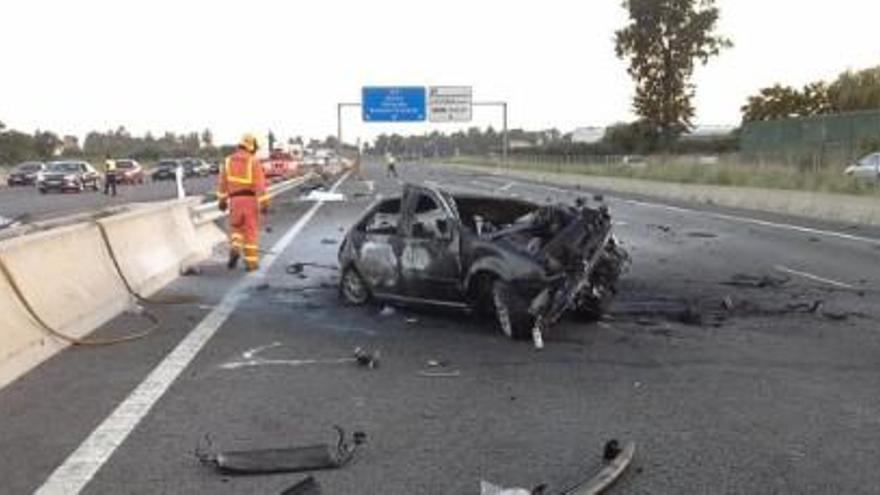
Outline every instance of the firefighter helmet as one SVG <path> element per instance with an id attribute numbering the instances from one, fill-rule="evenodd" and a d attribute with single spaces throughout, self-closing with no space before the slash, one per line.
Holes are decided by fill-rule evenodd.
<path id="1" fill-rule="evenodd" d="M 258 142 L 255 136 L 251 134 L 247 133 L 242 136 L 242 137 L 239 143 L 239 147 L 251 153 L 255 153 L 258 148 Z"/>

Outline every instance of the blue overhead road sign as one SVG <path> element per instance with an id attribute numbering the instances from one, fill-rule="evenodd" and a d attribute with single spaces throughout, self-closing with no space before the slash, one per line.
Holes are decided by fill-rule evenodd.
<path id="1" fill-rule="evenodd" d="M 362 103 L 363 121 L 368 122 L 418 122 L 426 120 L 426 89 L 422 87 L 362 87 Z"/>

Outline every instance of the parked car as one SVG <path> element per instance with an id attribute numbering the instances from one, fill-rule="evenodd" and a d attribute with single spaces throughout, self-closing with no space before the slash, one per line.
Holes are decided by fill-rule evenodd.
<path id="1" fill-rule="evenodd" d="M 121 159 L 116 160 L 117 170 L 117 181 L 121 184 L 143 184 L 145 181 L 145 174 L 144 170 L 136 160 L 128 159 Z"/>
<path id="2" fill-rule="evenodd" d="M 209 167 L 209 173 L 212 175 L 218 175 L 220 170 L 220 166 L 219 161 L 213 160 L 209 162 L 208 161 Z"/>
<path id="3" fill-rule="evenodd" d="M 872 180 L 880 181 L 880 151 L 867 155 L 845 169 L 845 173 L 857 179 Z"/>
<path id="4" fill-rule="evenodd" d="M 45 170 L 45 164 L 41 162 L 25 162 L 14 167 L 7 176 L 7 185 L 11 187 L 19 185 L 27 186 L 31 186 L 35 184 L 39 173 Z"/>
<path id="5" fill-rule="evenodd" d="M 340 294 L 347 303 L 358 305 L 375 299 L 406 303 L 465 308 L 494 315 L 504 333 L 511 338 L 534 337 L 538 346 L 540 334 L 570 309 L 586 317 L 597 318 L 605 311 L 616 289 L 616 284 L 629 258 L 612 233 L 611 219 L 606 208 L 590 208 L 581 201 L 575 205 L 541 205 L 518 199 L 451 194 L 441 189 L 407 184 L 401 197 L 385 199 L 367 211 L 349 231 L 338 252 L 341 271 Z"/>
<path id="6" fill-rule="evenodd" d="M 101 187 L 101 175 L 89 163 L 82 161 L 56 161 L 48 164 L 45 171 L 38 174 L 36 185 L 40 193 L 44 194 L 52 190 L 56 190 L 61 192 L 69 190 L 79 192 L 89 189 L 97 192 Z"/>
<path id="7" fill-rule="evenodd" d="M 176 176 L 176 169 L 183 166 L 180 160 L 174 159 L 163 159 L 158 162 L 153 169 L 151 175 L 151 181 L 175 180 Z"/>
<path id="8" fill-rule="evenodd" d="M 205 160 L 197 158 L 186 158 L 181 160 L 184 167 L 185 177 L 206 177 L 210 175 L 210 165 Z"/>

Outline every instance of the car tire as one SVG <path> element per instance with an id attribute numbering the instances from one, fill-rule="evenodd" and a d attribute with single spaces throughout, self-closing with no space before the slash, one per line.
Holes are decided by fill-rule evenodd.
<path id="1" fill-rule="evenodd" d="M 346 304 L 356 306 L 365 305 L 371 298 L 371 294 L 367 283 L 353 266 L 349 266 L 344 270 L 340 279 L 339 293 L 341 298 Z"/>
<path id="2" fill-rule="evenodd" d="M 495 315 L 502 332 L 509 338 L 515 340 L 525 340 L 530 338 L 534 319 L 527 311 L 528 304 L 519 298 L 508 283 L 497 279 L 492 286 L 492 295 Z"/>
<path id="3" fill-rule="evenodd" d="M 40 194 L 47 194 L 47 189 L 43 188 L 38 188 Z"/>

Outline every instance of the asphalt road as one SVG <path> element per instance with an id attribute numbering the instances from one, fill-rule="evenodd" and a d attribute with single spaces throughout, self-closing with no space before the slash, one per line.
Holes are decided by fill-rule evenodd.
<path id="1" fill-rule="evenodd" d="M 568 320 L 553 329 L 540 353 L 526 343 L 507 341 L 493 323 L 457 313 L 401 308 L 383 317 L 379 307 L 344 307 L 337 301 L 335 271 L 307 266 L 303 279 L 285 272 L 292 262 L 333 263 L 343 231 L 379 194 L 393 194 L 401 186 L 371 167 L 366 183 L 349 178 L 339 187 L 348 200 L 315 207 L 294 194 L 276 200 L 264 246 L 268 251 L 283 236 L 292 241 L 263 275 L 251 278 L 249 288 L 235 285 L 244 275 L 226 271 L 221 254 L 204 265 L 202 275 L 180 279 L 164 292 L 199 296 L 198 304 L 148 307 L 162 320 L 162 329 L 147 339 L 111 348 L 70 348 L 0 392 L 0 493 L 28 493 L 41 486 L 107 418 L 124 421 L 137 414 L 112 414 L 157 365 L 171 387 L 148 407 L 129 436 L 102 428 L 90 461 L 108 456 L 85 486 L 84 493 L 279 493 L 303 475 L 225 477 L 199 464 L 192 453 L 205 434 L 221 449 L 283 447 L 334 441 L 333 424 L 368 433 L 368 444 L 348 467 L 314 474 L 327 494 L 477 494 L 481 478 L 509 486 L 562 485 L 598 471 L 602 445 L 610 438 L 637 442 L 636 461 L 610 493 L 644 494 L 719 493 L 877 493 L 880 488 L 880 360 L 880 304 L 880 237 L 841 238 L 829 230 L 797 231 L 785 218 L 759 224 L 732 212 L 681 209 L 625 198 L 605 198 L 616 222 L 616 231 L 634 259 L 609 318 L 596 324 Z M 454 190 L 511 195 L 542 201 L 573 200 L 589 191 L 536 184 L 440 166 L 404 165 L 400 170 L 407 181 L 437 183 Z M 180 341 L 214 322 L 218 306 L 234 310 L 177 377 L 159 364 Z M 381 351 L 381 366 L 371 371 L 344 361 L 356 347 Z M 98 332 L 108 335 L 139 329 L 146 323 L 133 313 L 119 318 Z M 428 360 L 444 361 L 451 377 L 421 377 Z M 240 299 L 223 295 L 241 290 Z"/>
<path id="2" fill-rule="evenodd" d="M 138 185 L 118 185 L 118 194 L 114 197 L 89 191 L 81 193 L 63 193 L 53 192 L 46 194 L 40 194 L 35 187 L 18 186 L 14 187 L 0 187 L 0 217 L 11 219 L 26 215 L 25 221 L 34 221 L 75 214 L 135 202 L 145 202 L 172 199 L 177 196 L 175 181 L 159 181 Z M 186 179 L 184 184 L 187 194 L 198 195 L 213 191 L 216 183 L 216 177 Z"/>

